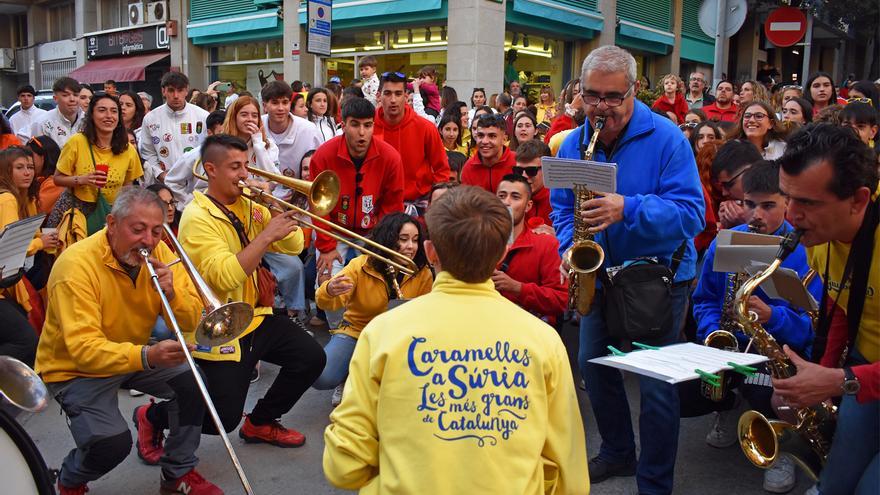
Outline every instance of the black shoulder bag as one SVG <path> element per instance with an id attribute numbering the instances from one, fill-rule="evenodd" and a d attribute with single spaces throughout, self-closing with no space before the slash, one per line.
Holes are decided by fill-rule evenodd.
<path id="1" fill-rule="evenodd" d="M 672 288 L 676 272 L 685 252 L 688 240 L 683 240 L 678 249 L 673 253 L 670 267 L 651 258 L 641 258 L 634 260 L 611 275 L 601 266 L 599 277 L 604 289 L 603 313 L 607 329 L 610 336 L 618 339 L 648 343 L 665 335 L 673 324 L 672 301 Z M 583 159 L 585 153 L 584 136 L 584 129 L 581 130 L 581 154 Z M 609 251 L 606 255 L 606 260 L 610 259 L 610 240 L 606 234 L 605 239 Z M 613 154 L 613 147 L 609 156 Z"/>

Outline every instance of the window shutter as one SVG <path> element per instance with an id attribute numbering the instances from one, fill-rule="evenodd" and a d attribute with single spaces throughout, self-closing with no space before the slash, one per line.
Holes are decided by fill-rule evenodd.
<path id="1" fill-rule="evenodd" d="M 622 19 L 664 31 L 671 31 L 672 27 L 671 17 L 672 11 L 671 0 L 618 0 L 617 7 L 617 15 Z"/>

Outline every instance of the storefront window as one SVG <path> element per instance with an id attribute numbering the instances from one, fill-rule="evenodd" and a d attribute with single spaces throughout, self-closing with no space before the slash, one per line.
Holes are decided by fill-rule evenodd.
<path id="1" fill-rule="evenodd" d="M 383 31 L 346 32 L 333 35 L 333 56 L 325 61 L 325 81 L 334 76 L 340 77 L 346 86 L 353 78 L 360 78 L 356 65 L 359 58 L 370 55 L 377 57 L 379 72 L 390 70 L 400 71 L 414 78 L 421 67 L 432 65 L 438 73 L 438 83 L 442 83 L 446 74 L 446 26 L 431 26 Z"/>
<path id="2" fill-rule="evenodd" d="M 262 87 L 272 79 L 283 79 L 283 46 L 280 40 L 263 41 L 216 47 L 211 50 L 212 61 L 209 65 L 210 73 L 210 79 L 234 83 L 234 90 L 238 92 L 245 90 L 258 96 Z"/>
<path id="3" fill-rule="evenodd" d="M 509 50 L 516 50 L 517 54 L 512 66 L 517 72 L 524 91 L 529 97 L 530 102 L 538 102 L 541 87 L 549 84 L 557 96 L 561 90 L 563 85 L 569 78 L 563 73 L 564 57 L 563 51 L 565 42 L 532 34 L 517 32 L 507 32 L 505 39 L 505 69 L 508 65 Z"/>

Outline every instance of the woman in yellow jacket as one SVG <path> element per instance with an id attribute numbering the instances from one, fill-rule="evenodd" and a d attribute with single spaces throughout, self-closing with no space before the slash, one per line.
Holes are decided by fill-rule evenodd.
<path id="1" fill-rule="evenodd" d="M 35 180 L 34 164 L 29 152 L 21 147 L 11 147 L 0 152 L 0 231 L 8 224 L 37 214 L 37 200 L 38 186 Z M 0 355 L 9 355 L 33 366 L 37 342 L 37 335 L 27 317 L 32 308 L 25 281 L 23 277 L 11 286 L 0 289 L 0 339 Z M 36 237 L 32 240 L 27 252 L 29 256 L 41 250 L 56 248 L 58 240 L 56 233 L 45 233 Z"/>
<path id="2" fill-rule="evenodd" d="M 398 298 L 385 263 L 366 255 L 361 255 L 353 260 L 335 277 L 324 282 L 316 292 L 316 304 L 325 311 L 345 309 L 340 327 L 332 331 L 333 335 L 324 350 L 328 360 L 322 373 L 312 386 L 320 391 L 335 388 L 332 404 L 337 405 L 341 399 L 342 385 L 347 375 L 349 362 L 353 353 L 360 332 L 373 318 L 386 311 L 389 301 Z M 415 219 L 404 213 L 394 213 L 386 216 L 375 226 L 370 235 L 375 242 L 404 254 L 413 260 L 419 269 L 413 277 L 397 274 L 397 281 L 404 299 L 411 299 L 430 292 L 433 281 L 433 274 L 428 266 L 422 242 L 422 227 Z"/>

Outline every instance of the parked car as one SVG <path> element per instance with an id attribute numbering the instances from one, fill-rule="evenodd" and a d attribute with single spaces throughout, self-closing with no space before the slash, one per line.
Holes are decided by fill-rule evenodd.
<path id="1" fill-rule="evenodd" d="M 38 91 L 35 97 L 35 105 L 39 108 L 49 111 L 55 108 L 56 104 L 54 100 L 52 91 L 48 90 L 44 90 L 42 91 Z M 19 111 L 20 107 L 20 103 L 17 101 L 8 108 L 8 110 L 4 108 L 3 112 L 7 119 Z"/>

